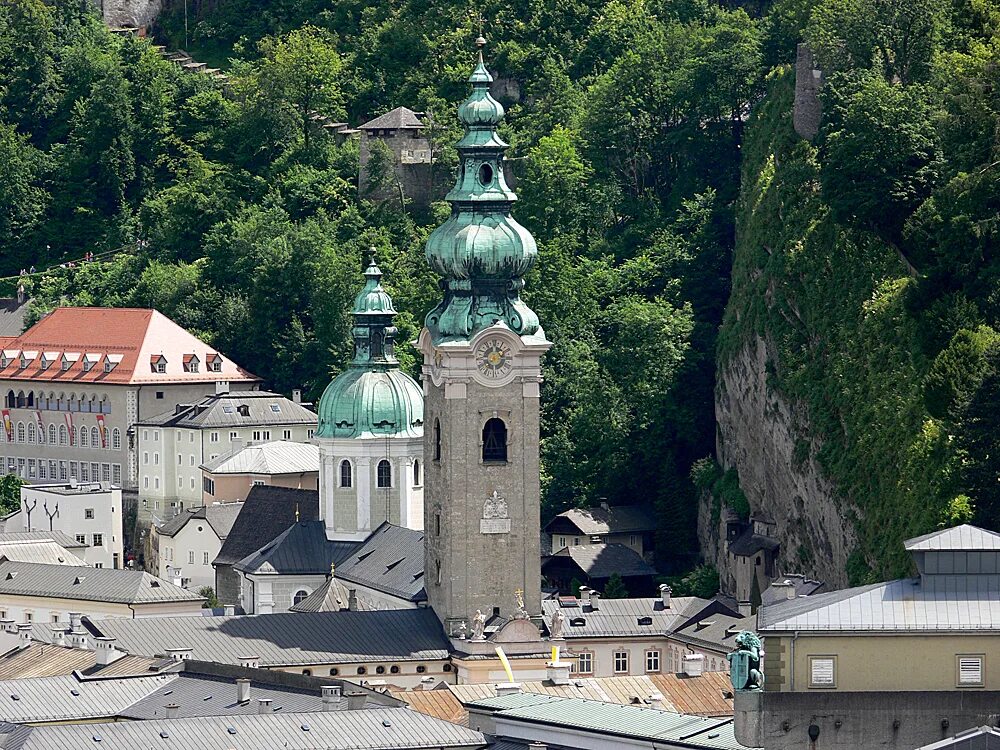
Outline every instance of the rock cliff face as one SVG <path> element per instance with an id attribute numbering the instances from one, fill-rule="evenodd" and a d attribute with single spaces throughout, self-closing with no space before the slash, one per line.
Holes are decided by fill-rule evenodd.
<path id="1" fill-rule="evenodd" d="M 770 346 L 757 336 L 720 368 L 716 389 L 717 447 L 718 462 L 726 469 L 733 468 L 739 473 L 740 484 L 753 510 L 766 512 L 775 519 L 780 543 L 779 572 L 799 572 L 825 581 L 830 589 L 847 585 L 846 563 L 848 555 L 857 543 L 853 525 L 842 513 L 843 501 L 836 498 L 834 488 L 824 477 L 814 458 L 817 446 L 811 445 L 802 437 L 808 434 L 804 411 L 789 403 L 769 386 L 768 370 L 772 366 Z M 726 566 L 718 528 L 711 528 L 711 512 L 700 512 L 699 535 L 705 558 Z M 729 571 L 720 569 L 726 581 Z"/>
<path id="2" fill-rule="evenodd" d="M 162 0 L 94 0 L 104 17 L 105 23 L 112 28 L 146 28 L 151 25 L 161 10 Z"/>

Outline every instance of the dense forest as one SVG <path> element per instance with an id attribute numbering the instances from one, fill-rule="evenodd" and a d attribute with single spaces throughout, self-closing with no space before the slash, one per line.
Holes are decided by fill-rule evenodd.
<path id="1" fill-rule="evenodd" d="M 995 0 L 786 0 L 720 4 L 706 0 L 486 0 L 473 16 L 465 3 L 416 0 L 220 0 L 169 4 L 156 32 L 164 42 L 227 69 L 229 84 L 185 72 L 161 58 L 144 39 L 111 33 L 76 1 L 13 0 L 0 6 L 0 275 L 56 267 L 27 279 L 35 316 L 58 304 L 153 305 L 283 391 L 303 386 L 313 398 L 349 359 L 348 309 L 357 285 L 360 249 L 374 245 L 399 310 L 400 341 L 412 341 L 438 290 L 423 257 L 423 240 L 448 209 L 437 203 L 427 216 L 357 193 L 357 143 L 337 144 L 310 115 L 314 112 L 356 124 L 398 105 L 427 112 L 443 181 L 455 164 L 456 105 L 465 95 L 480 25 L 488 38 L 487 65 L 506 83 L 508 115 L 502 130 L 519 175 L 516 216 L 537 238 L 541 254 L 524 294 L 555 344 L 546 361 L 542 457 L 545 514 L 600 500 L 656 506 L 665 568 L 679 573 L 696 562 L 696 493 L 713 488 L 742 513 L 749 512 L 736 481 L 702 460 L 713 455 L 713 373 L 751 334 L 773 337 L 782 355 L 773 385 L 809 407 L 823 465 L 870 527 L 854 557 L 857 581 L 897 564 L 888 548 L 903 530 L 896 516 L 913 512 L 905 531 L 971 518 L 1000 527 L 1000 496 L 994 447 L 1000 372 L 997 239 L 1000 6 Z M 791 128 L 791 63 L 801 40 L 809 41 L 825 74 L 823 130 L 813 144 L 797 138 Z M 57 267 L 88 252 L 117 251 L 106 262 Z M 403 364 L 416 375 L 416 353 L 404 345 Z"/>

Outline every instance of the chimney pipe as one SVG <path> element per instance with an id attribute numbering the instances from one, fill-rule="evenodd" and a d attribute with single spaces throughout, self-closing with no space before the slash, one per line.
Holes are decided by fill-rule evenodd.
<path id="1" fill-rule="evenodd" d="M 272 699 L 268 698 L 259 698 L 258 701 L 258 714 L 271 714 L 271 707 Z"/>
<path id="2" fill-rule="evenodd" d="M 174 585 L 180 587 L 182 586 L 183 579 L 182 578 L 182 569 L 178 567 L 169 567 L 170 577 L 170 582 Z"/>
<path id="3" fill-rule="evenodd" d="M 348 710 L 357 710 L 365 708 L 367 697 L 365 693 L 350 693 L 346 695 Z"/>
<path id="4" fill-rule="evenodd" d="M 590 589 L 585 586 L 581 586 L 579 590 L 579 597 L 582 602 L 586 603 L 590 601 Z"/>
<path id="5" fill-rule="evenodd" d="M 570 662 L 547 662 L 546 676 L 548 681 L 557 686 L 568 685 L 570 681 Z"/>
<path id="6" fill-rule="evenodd" d="M 69 612 L 70 626 L 70 632 L 74 634 L 82 632 L 82 613 L 76 612 Z"/>
<path id="7" fill-rule="evenodd" d="M 301 403 L 302 399 L 302 393 L 301 389 L 296 388 L 292 390 L 292 401 L 297 404 Z"/>
<path id="8" fill-rule="evenodd" d="M 96 637 L 95 641 L 96 661 L 97 665 L 106 666 L 114 662 L 126 654 L 115 647 L 116 639 L 109 637 Z"/>
<path id="9" fill-rule="evenodd" d="M 496 697 L 502 697 L 508 695 L 519 693 L 521 692 L 521 683 L 509 682 L 507 683 L 497 683 L 495 686 Z"/>
<path id="10" fill-rule="evenodd" d="M 592 611 L 599 611 L 600 605 L 600 599 L 601 593 L 595 590 L 591 590 L 590 595 L 590 603 Z"/>
<path id="11" fill-rule="evenodd" d="M 752 604 L 748 601 L 739 601 L 738 604 L 738 611 L 741 616 L 746 617 L 750 617 L 752 614 Z"/>
<path id="12" fill-rule="evenodd" d="M 419 689 L 425 691 L 433 689 L 435 678 L 430 676 L 428 676 L 421 679 Z"/>
<path id="13" fill-rule="evenodd" d="M 704 655 L 691 653 L 693 654 L 686 654 L 683 658 L 683 673 L 689 677 L 698 677 L 702 675 L 704 670 Z"/>
<path id="14" fill-rule="evenodd" d="M 242 704 L 250 702 L 250 691 L 251 681 L 246 678 L 236 678 L 237 696 L 237 702 Z"/>
<path id="15" fill-rule="evenodd" d="M 671 606 L 671 600 L 672 590 L 670 586 L 666 584 L 661 584 L 659 587 L 661 598 L 664 609 L 669 609 Z"/>
<path id="16" fill-rule="evenodd" d="M 335 710 L 340 701 L 342 690 L 341 686 L 325 686 L 321 687 L 322 695 L 323 712 L 327 712 Z"/>
<path id="17" fill-rule="evenodd" d="M 797 593 L 796 588 L 794 584 L 791 580 L 785 579 L 784 584 L 786 587 L 786 599 L 792 600 L 797 597 Z"/>
<path id="18" fill-rule="evenodd" d="M 165 707 L 166 713 L 166 719 L 174 719 L 178 718 L 179 711 L 180 705 L 173 703 L 169 704 Z"/>
<path id="19" fill-rule="evenodd" d="M 259 656 L 245 656 L 243 657 L 238 657 L 238 660 L 241 667 L 246 668 L 251 668 L 255 669 L 259 667 Z"/>
<path id="20" fill-rule="evenodd" d="M 61 627 L 57 627 L 52 629 L 52 634 L 51 645 L 57 646 L 66 647 L 66 629 Z"/>
<path id="21" fill-rule="evenodd" d="M 25 645 L 31 642 L 32 636 L 32 627 L 31 623 L 21 623 L 17 625 L 18 638 L 22 645 Z"/>
<path id="22" fill-rule="evenodd" d="M 358 606 L 357 593 L 355 589 L 350 589 L 348 593 L 348 611 L 358 611 Z"/>

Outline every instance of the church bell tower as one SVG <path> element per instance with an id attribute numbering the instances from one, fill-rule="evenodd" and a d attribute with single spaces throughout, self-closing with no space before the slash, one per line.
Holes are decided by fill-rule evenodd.
<path id="1" fill-rule="evenodd" d="M 483 64 L 481 36 L 478 63 L 470 78 L 473 93 L 460 105 L 458 114 L 466 132 L 457 145 L 459 155 L 458 180 L 446 197 L 452 207 L 451 216 L 431 234 L 426 245 L 426 259 L 442 279 L 443 299 L 428 315 L 418 342 L 423 355 L 425 463 L 425 586 L 430 603 L 449 634 L 457 633 L 463 622 L 471 625 L 478 609 L 488 618 L 496 607 L 505 617 L 541 616 L 540 569 L 539 395 L 542 355 L 551 347 L 534 312 L 519 298 L 524 276 L 536 261 L 537 247 L 531 234 L 510 215 L 516 196 L 505 183 L 503 159 L 507 145 L 496 132 L 505 110 L 488 92 L 492 77 Z"/>

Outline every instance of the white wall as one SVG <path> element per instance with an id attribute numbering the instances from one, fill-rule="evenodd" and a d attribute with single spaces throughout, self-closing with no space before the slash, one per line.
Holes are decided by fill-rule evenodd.
<path id="1" fill-rule="evenodd" d="M 49 485 L 50 491 L 45 490 L 46 485 L 29 485 L 21 488 L 21 511 L 18 515 L 20 530 L 61 531 L 88 544 L 82 556 L 89 565 L 112 568 L 117 554 L 118 567 L 123 567 L 123 529 L 121 488 L 102 489 L 54 491 L 64 485 Z M 100 535 L 100 544 L 95 546 L 95 535 Z M 52 517 L 51 521 L 45 509 L 46 504 Z M 8 525 L 7 531 L 17 530 Z M 28 508 L 32 508 L 30 515 L 30 529 Z M 58 506 L 58 515 L 54 514 Z"/>
<path id="2" fill-rule="evenodd" d="M 180 568 L 185 587 L 196 592 L 204 586 L 215 587 L 215 573 L 211 564 L 221 549 L 221 541 L 210 524 L 204 519 L 192 518 L 172 537 L 159 535 L 159 556 L 156 576 L 172 581 L 172 569 Z"/>

